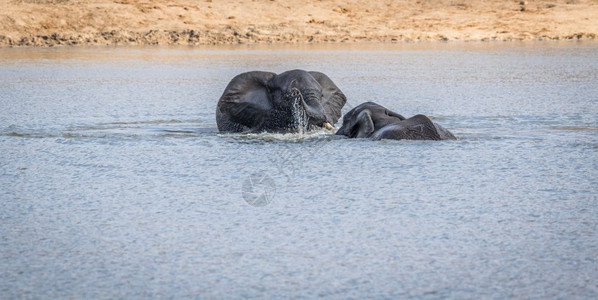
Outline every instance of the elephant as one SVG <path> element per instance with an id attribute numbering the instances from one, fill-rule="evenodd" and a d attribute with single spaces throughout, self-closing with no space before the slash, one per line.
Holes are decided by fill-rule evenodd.
<path id="1" fill-rule="evenodd" d="M 373 102 L 367 102 L 359 105 L 351 110 L 343 116 L 343 122 L 342 126 L 336 133 L 336 135 L 343 135 L 352 138 L 370 138 L 374 140 L 389 139 L 402 140 L 400 139 L 417 140 L 452 140 L 456 139 L 454 135 L 446 129 L 432 121 L 424 115 L 419 114 L 410 118 L 406 118 L 399 114 L 391 111 L 380 105 Z"/>
<path id="2" fill-rule="evenodd" d="M 240 74 L 233 78 L 224 91 L 218 102 L 216 112 L 217 127 L 220 132 L 278 132 L 282 133 L 299 132 L 321 128 L 334 129 L 332 125 L 336 123 L 341 116 L 341 110 L 346 102 L 346 97 L 327 75 L 320 72 L 299 70 L 291 70 L 279 74 L 261 71 L 252 71 Z"/>

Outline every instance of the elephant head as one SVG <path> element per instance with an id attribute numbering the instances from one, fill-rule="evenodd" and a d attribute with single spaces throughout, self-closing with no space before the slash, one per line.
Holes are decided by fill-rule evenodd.
<path id="1" fill-rule="evenodd" d="M 309 72 L 301 70 L 293 70 L 278 74 L 268 72 L 254 71 L 240 74 L 233 78 L 226 88 L 217 105 L 216 118 L 219 131 L 224 132 L 257 132 L 261 131 L 280 132 L 297 132 L 322 127 L 332 128 L 332 124 L 336 123 L 341 115 L 341 110 L 346 102 L 346 97 L 334 83 L 325 74 L 318 72 Z"/>
<path id="2" fill-rule="evenodd" d="M 427 117 L 423 115 L 417 115 L 407 119 L 401 115 L 391 111 L 382 106 L 372 102 L 366 102 L 354 108 L 343 116 L 343 126 L 337 131 L 336 135 L 344 135 L 350 138 L 370 138 L 374 140 L 389 139 L 435 140 L 455 139 L 454 135 L 441 126 L 433 122 Z"/>

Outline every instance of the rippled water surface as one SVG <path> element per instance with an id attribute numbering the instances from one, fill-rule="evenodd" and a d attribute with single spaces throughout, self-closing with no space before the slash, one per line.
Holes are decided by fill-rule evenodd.
<path id="1" fill-rule="evenodd" d="M 331 298 L 369 297 L 490 298 L 598 298 L 598 43 L 471 44 L 359 45 L 234 48 L 100 48 L 0 49 L 0 294 L 7 298 L 266 297 Z M 216 102 L 232 76 L 248 70 L 283 71 L 296 68 L 322 71 L 334 80 L 349 99 L 344 112 L 364 101 L 374 101 L 404 115 L 427 114 L 460 138 L 456 141 L 375 141 L 339 139 L 326 130 L 302 135 L 260 134 L 218 134 L 214 116 Z"/>

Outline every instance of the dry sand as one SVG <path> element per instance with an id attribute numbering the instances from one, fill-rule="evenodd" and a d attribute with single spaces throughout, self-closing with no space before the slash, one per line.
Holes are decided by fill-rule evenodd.
<path id="1" fill-rule="evenodd" d="M 598 35 L 598 0 L 511 1 L 421 0 L 417 1 L 367 0 L 247 0 L 166 0 L 162 1 L 140 0 L 0 0 L 0 46 L 109 45 L 143 45 L 152 44 L 169 45 L 173 44 L 192 45 L 254 43 L 348 42 L 373 41 L 389 42 L 406 41 L 458 41 L 573 39 L 596 39 Z"/>

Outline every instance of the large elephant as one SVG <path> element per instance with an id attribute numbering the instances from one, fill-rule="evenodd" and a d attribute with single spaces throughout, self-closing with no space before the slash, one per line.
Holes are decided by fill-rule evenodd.
<path id="1" fill-rule="evenodd" d="M 301 70 L 292 70 L 277 75 L 270 72 L 254 71 L 240 74 L 233 78 L 226 88 L 217 105 L 216 118 L 218 129 L 222 132 L 298 132 L 321 127 L 332 129 L 332 124 L 336 123 L 341 115 L 341 110 L 346 102 L 346 97 L 327 75 L 319 72 L 309 72 Z"/>
<path id="2" fill-rule="evenodd" d="M 343 116 L 343 126 L 337 131 L 336 135 L 344 135 L 350 138 L 370 138 L 374 140 L 389 139 L 432 140 L 446 140 L 455 139 L 454 135 L 446 129 L 439 125 L 433 122 L 427 117 L 423 115 L 417 115 L 410 118 L 406 118 L 401 115 L 391 111 L 382 106 L 372 102 L 366 102 L 354 108 Z"/>

